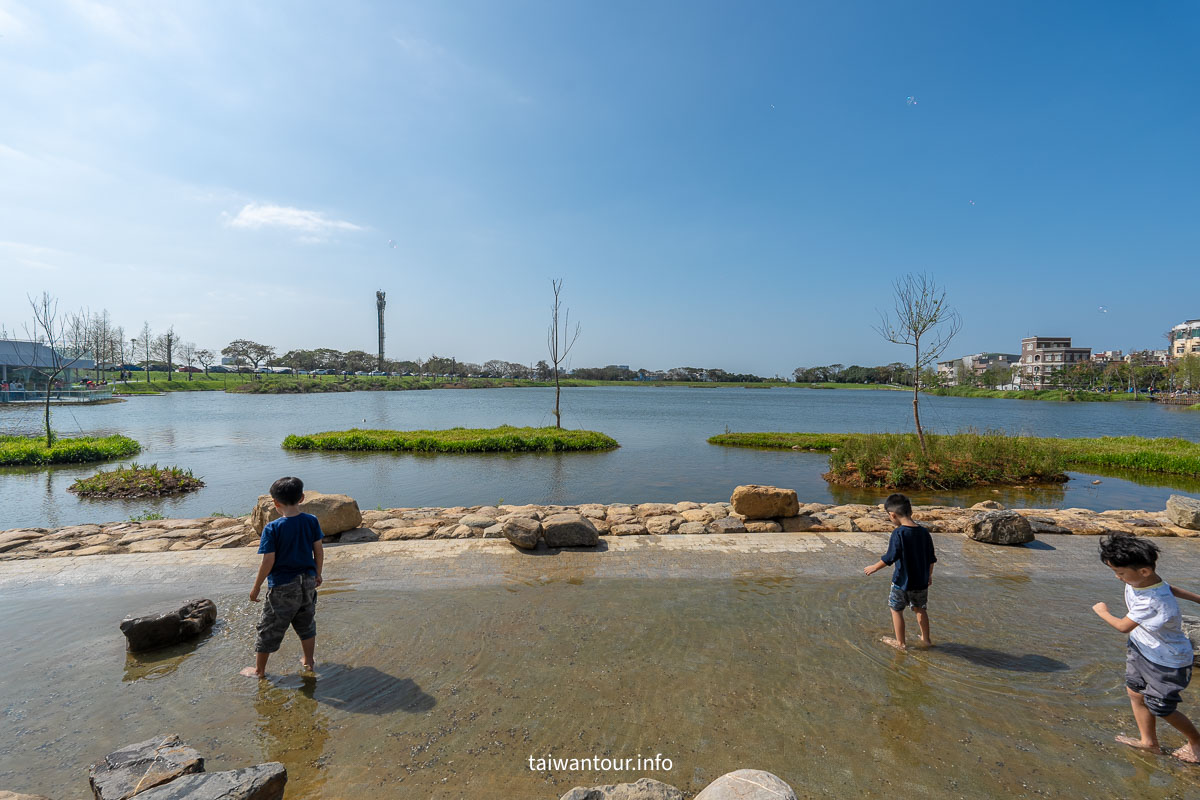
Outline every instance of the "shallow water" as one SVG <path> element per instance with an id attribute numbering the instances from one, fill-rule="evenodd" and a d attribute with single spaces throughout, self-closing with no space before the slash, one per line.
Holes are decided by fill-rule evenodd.
<path id="1" fill-rule="evenodd" d="M 144 444 L 138 462 L 179 465 L 204 478 L 208 487 L 178 498 L 146 501 L 82 500 L 65 491 L 75 478 L 94 473 L 94 465 L 39 469 L 0 469 L 0 528 L 50 526 L 119 520 L 151 510 L 174 518 L 247 513 L 273 480 L 285 474 L 299 474 L 313 490 L 351 494 L 364 507 L 483 505 L 498 503 L 664 502 L 726 500 L 737 484 L 757 483 L 794 487 L 805 501 L 876 503 L 880 493 L 829 487 L 820 475 L 828 469 L 826 454 L 759 451 L 711 446 L 705 439 L 724 431 L 908 431 L 911 426 L 911 396 L 904 392 L 788 389 L 601 387 L 563 391 L 564 425 L 607 432 L 623 445 L 617 452 L 544 455 L 444 455 L 289 453 L 279 447 L 286 434 L 362 427 L 403 429 L 552 424 L 553 389 L 374 392 L 303 396 L 235 395 L 213 392 L 133 398 L 115 405 L 54 409 L 55 425 L 62 433 L 124 433 Z M 951 432 L 970 427 L 1064 437 L 1113 435 L 1170 436 L 1200 441 L 1200 413 L 1148 403 L 1064 403 L 927 396 L 922 403 L 922 418 L 930 430 Z M 997 499 L 1011 506 L 1161 509 L 1172 492 L 1200 494 L 1200 479 L 1114 473 L 1093 486 L 1094 475 L 1075 474 L 1068 484 L 1031 490 L 991 489 L 915 496 L 917 500 L 968 505 L 983 499 Z M 0 432 L 36 432 L 39 423 L 35 409 L 0 408 Z"/>
<path id="2" fill-rule="evenodd" d="M 123 591 L 82 598 L 51 589 L 8 597 L 0 625 L 8 656 L 0 697 L 5 733 L 0 749 L 0 786 L 64 798 L 86 797 L 86 766 L 120 745 L 175 731 L 204 754 L 210 771 L 278 759 L 289 769 L 288 798 L 455 797 L 556 798 L 571 787 L 654 777 L 693 793 L 724 772 L 748 766 L 770 770 L 790 783 L 801 797 L 931 797 L 1183 798 L 1200 796 L 1200 774 L 1166 759 L 1128 750 L 1111 741 L 1133 725 L 1123 690 L 1123 645 L 1120 635 L 1101 628 L 1088 608 L 1098 598 L 1120 606 L 1120 589 L 1112 580 L 1045 580 L 1022 575 L 939 579 L 930 596 L 937 649 L 899 654 L 878 643 L 888 624 L 885 583 L 756 573 L 722 580 L 613 580 L 581 571 L 548 579 L 508 578 L 498 585 L 419 591 L 384 591 L 331 580 L 319 600 L 318 677 L 310 681 L 290 672 L 300 650 L 291 638 L 270 665 L 277 676 L 264 683 L 236 676 L 251 654 L 256 607 L 240 593 L 216 595 L 222 619 L 203 642 L 149 659 L 125 655 L 114 625 L 126 611 L 170 602 L 167 592 Z M 660 753 L 674 762 L 672 771 L 538 773 L 527 760 L 545 755 L 635 757 Z"/>

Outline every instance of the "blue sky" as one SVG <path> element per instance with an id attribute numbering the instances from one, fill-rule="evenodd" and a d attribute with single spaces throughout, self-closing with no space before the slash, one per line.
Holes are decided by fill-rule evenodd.
<path id="1" fill-rule="evenodd" d="M 126 329 L 174 327 L 185 338 L 218 349 L 233 338 L 252 338 L 277 347 L 374 348 L 374 290 L 388 291 L 389 354 L 529 361 L 544 357 L 551 277 L 564 278 L 564 301 L 583 328 L 572 364 L 695 365 L 782 375 L 803 364 L 885 363 L 908 355 L 871 330 L 899 274 L 926 270 L 944 284 L 966 323 L 950 353 L 1017 350 L 1022 335 L 1068 335 L 1097 350 L 1160 347 L 1162 330 L 1200 314 L 1200 158 L 1200 4 L 1105 2 L 760 2 L 120 3 L 0 1 L 0 322 L 17 331 L 28 317 L 26 294 L 50 290 L 67 307 L 107 308 Z"/>

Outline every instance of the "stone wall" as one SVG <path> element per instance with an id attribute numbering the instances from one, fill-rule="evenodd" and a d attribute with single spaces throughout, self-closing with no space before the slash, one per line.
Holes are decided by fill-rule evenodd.
<path id="1" fill-rule="evenodd" d="M 557 513 L 578 513 L 590 519 L 602 536 L 775 532 L 800 534 L 843 531 L 890 532 L 893 527 L 880 505 L 801 503 L 795 516 L 765 520 L 749 520 L 733 511 L 730 502 L 686 502 L 672 503 L 495 506 L 436 508 L 398 508 L 362 511 L 362 527 L 328 537 L 330 543 L 409 539 L 501 538 L 500 525 L 510 517 L 531 517 L 540 520 Z M 79 525 L 56 529 L 30 528 L 0 531 L 0 560 L 257 546 L 258 538 L 246 516 Z M 1081 509 L 1015 509 L 1030 521 L 1035 534 L 1105 535 L 1120 531 L 1146 536 L 1198 537 L 1200 532 L 1175 525 L 1164 511 L 1124 510 L 1097 512 Z M 964 533 L 979 510 L 999 508 L 999 503 L 987 502 L 968 509 L 940 506 L 917 506 L 913 516 L 935 532 Z"/>

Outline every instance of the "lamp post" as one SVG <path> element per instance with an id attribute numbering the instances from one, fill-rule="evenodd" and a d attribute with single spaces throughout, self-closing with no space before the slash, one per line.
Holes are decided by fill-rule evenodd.
<path id="1" fill-rule="evenodd" d="M 130 352 L 131 358 L 136 357 L 136 348 L 137 338 L 132 338 L 131 341 L 131 350 Z M 128 383 L 128 381 L 125 382 Z"/>

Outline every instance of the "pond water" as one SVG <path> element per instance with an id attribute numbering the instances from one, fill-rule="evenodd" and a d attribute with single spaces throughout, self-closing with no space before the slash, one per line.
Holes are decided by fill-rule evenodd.
<path id="1" fill-rule="evenodd" d="M 0 618 L 7 659 L 0 695 L 5 731 L 0 751 L 0 786 L 65 799 L 86 796 L 86 766 L 121 745 L 174 731 L 203 753 L 209 772 L 278 759 L 289 769 L 288 798 L 557 798 L 571 787 L 652 777 L 680 787 L 689 796 L 726 771 L 752 766 L 775 772 L 805 797 L 946 798 L 1019 797 L 1165 800 L 1200 796 L 1196 769 L 1113 744 L 1112 736 L 1133 726 L 1123 684 L 1122 637 L 1102 627 L 1088 608 L 1098 598 L 1120 607 L 1120 585 L 1096 574 L 1045 580 L 1019 574 L 939 579 L 931 611 L 938 649 L 900 654 L 877 642 L 887 623 L 885 582 L 764 572 L 723 579 L 612 580 L 587 576 L 469 587 L 382 591 L 333 580 L 320 592 L 317 678 L 289 674 L 300 651 L 293 637 L 273 659 L 278 676 L 261 683 L 235 674 L 249 659 L 257 611 L 241 591 L 214 594 L 222 618 L 201 643 L 143 659 L 126 655 L 115 624 L 127 611 L 179 599 L 160 586 L 76 595 L 66 590 L 14 593 Z M 667 756 L 672 771 L 552 772 L 530 770 L 528 758 Z M 1030 608 L 1055 608 L 1053 625 L 1030 615 Z M 1163 742 L 1177 746 L 1178 735 L 1164 730 Z"/>
<path id="2" fill-rule="evenodd" d="M 182 393 L 132 398 L 120 404 L 54 409 L 55 427 L 63 433 L 124 433 L 144 444 L 138 461 L 189 468 L 206 481 L 207 488 L 171 501 L 84 501 L 65 491 L 75 478 L 95 472 L 96 466 L 0 470 L 0 528 L 110 521 L 149 511 L 177 517 L 246 513 L 276 477 L 300 475 L 312 490 L 348 493 L 364 508 L 517 503 L 644 502 L 727 499 L 737 484 L 762 483 L 796 488 L 803 501 L 878 502 L 878 493 L 829 487 L 821 477 L 828 463 L 825 454 L 757 451 L 709 446 L 706 437 L 726 431 L 908 431 L 911 427 L 911 395 L 903 392 L 788 389 L 602 387 L 563 390 L 564 425 L 607 432 L 623 445 L 618 451 L 599 454 L 443 455 L 288 453 L 279 448 L 285 435 L 361 427 L 405 429 L 553 424 L 553 389 L 518 389 L 373 392 L 300 396 Z M 1110 435 L 1171 436 L 1200 441 L 1200 413 L 1149 403 L 1064 403 L 927 396 L 922 402 L 922 420 L 932 430 L 997 429 L 1043 436 L 1076 437 Z M 917 500 L 956 503 L 993 499 L 1015 506 L 1161 509 L 1171 492 L 1200 493 L 1200 480 L 1118 474 L 1100 477 L 1075 474 L 1069 484 L 1034 490 L 981 490 L 917 496 Z M 39 423 L 36 409 L 0 408 L 0 433 L 36 433 Z"/>

